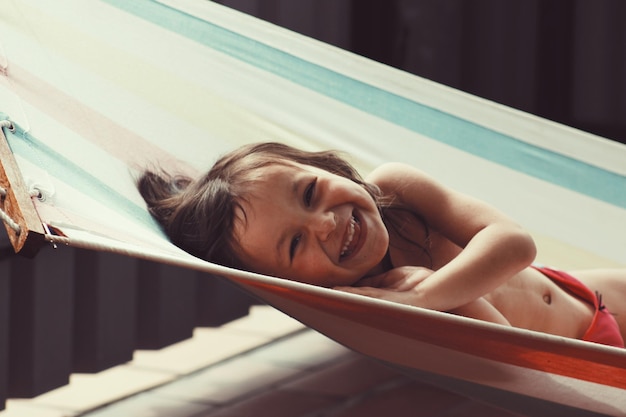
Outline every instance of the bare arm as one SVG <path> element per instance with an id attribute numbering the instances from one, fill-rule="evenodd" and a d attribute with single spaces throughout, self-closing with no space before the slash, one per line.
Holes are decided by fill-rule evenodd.
<path id="1" fill-rule="evenodd" d="M 476 319 L 510 326 L 509 321 L 491 304 L 488 301 L 481 297 L 473 301 L 466 305 L 457 308 L 450 311 L 450 313 Z"/>
<path id="2" fill-rule="evenodd" d="M 448 311 L 464 306 L 490 292 L 532 263 L 536 253 L 535 245 L 530 235 L 502 213 L 489 205 L 445 187 L 411 166 L 396 163 L 385 165 L 375 171 L 369 180 L 380 186 L 383 192 L 395 195 L 398 201 L 422 216 L 428 225 L 463 249 L 458 256 L 423 280 L 410 291 L 411 302 L 404 302 L 422 307 L 444 311 Z"/>

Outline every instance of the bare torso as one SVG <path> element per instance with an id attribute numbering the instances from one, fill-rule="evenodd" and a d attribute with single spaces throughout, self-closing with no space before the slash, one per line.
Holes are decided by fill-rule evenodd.
<path id="1" fill-rule="evenodd" d="M 590 324 L 594 313 L 594 306 L 571 294 L 556 284 L 537 270 L 530 268 L 526 268 L 497 289 L 483 297 L 506 317 L 512 326 L 544 332 L 574 338 L 582 338 Z"/>
<path id="2" fill-rule="evenodd" d="M 450 312 L 466 316 L 498 322 L 503 322 L 489 311 L 492 305 L 512 326 L 574 338 L 582 338 L 591 321 L 594 313 L 593 306 L 570 293 L 533 268 L 526 268 L 499 287 L 479 300 Z M 421 266 L 437 270 L 459 254 L 462 249 L 432 229 L 427 237 L 424 226 L 413 220 L 403 224 L 403 232 L 413 237 L 422 246 L 427 249 L 427 253 L 394 233 L 390 232 L 390 255 L 393 266 L 397 267 L 406 265 Z"/>

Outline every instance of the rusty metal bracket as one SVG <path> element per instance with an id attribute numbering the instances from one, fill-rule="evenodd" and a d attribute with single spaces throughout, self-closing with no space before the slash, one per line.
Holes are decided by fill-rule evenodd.
<path id="1" fill-rule="evenodd" d="M 9 238 L 15 252 L 29 257 L 34 256 L 45 242 L 45 230 L 37 212 L 7 139 L 4 129 L 13 130 L 13 125 L 5 120 L 0 129 L 0 186 L 4 191 L 0 197 L 0 208 L 12 222 L 4 222 Z"/>

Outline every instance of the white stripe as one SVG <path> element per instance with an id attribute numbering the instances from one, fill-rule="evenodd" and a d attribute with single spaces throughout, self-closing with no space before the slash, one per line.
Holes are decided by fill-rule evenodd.
<path id="1" fill-rule="evenodd" d="M 278 27 L 211 2 L 201 2 L 194 0 L 158 0 L 164 4 L 186 12 L 305 60 L 314 62 L 339 73 L 417 102 L 462 118 L 534 145 L 622 175 L 626 175 L 626 146 L 501 105 L 479 98 L 384 65 Z"/>

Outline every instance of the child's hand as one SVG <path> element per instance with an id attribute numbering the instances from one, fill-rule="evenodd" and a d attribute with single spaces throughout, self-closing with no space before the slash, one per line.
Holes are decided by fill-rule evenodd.
<path id="1" fill-rule="evenodd" d="M 433 271 L 424 267 L 403 266 L 391 270 L 385 273 L 363 279 L 356 283 L 356 287 L 334 287 L 338 290 L 396 302 L 409 305 L 420 306 L 419 284 L 431 275 Z"/>

